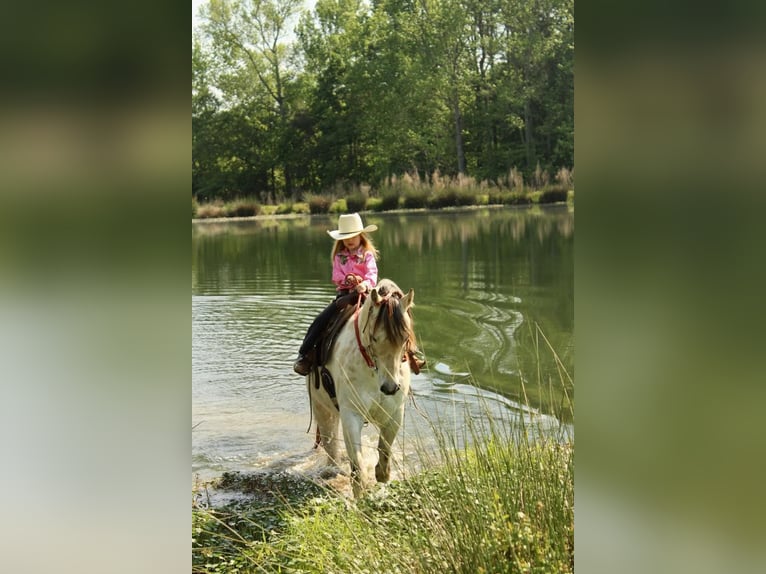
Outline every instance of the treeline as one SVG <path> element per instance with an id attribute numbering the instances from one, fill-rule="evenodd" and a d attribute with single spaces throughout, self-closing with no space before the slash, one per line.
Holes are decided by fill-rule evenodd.
<path id="1" fill-rule="evenodd" d="M 363 184 L 376 190 L 401 174 L 467 176 L 491 186 L 518 188 L 518 178 L 545 184 L 564 168 L 571 174 L 574 156 L 573 71 L 574 35 L 573 0 L 317 0 L 312 11 L 303 10 L 303 0 L 210 0 L 200 8 L 200 25 L 194 30 L 192 57 L 192 195 L 202 201 L 251 196 L 264 203 L 300 200 L 306 193 L 349 192 Z"/>

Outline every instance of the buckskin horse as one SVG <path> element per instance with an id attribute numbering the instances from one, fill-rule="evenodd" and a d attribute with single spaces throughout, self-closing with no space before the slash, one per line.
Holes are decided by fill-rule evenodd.
<path id="1" fill-rule="evenodd" d="M 362 493 L 365 481 L 363 475 L 361 433 L 366 422 L 373 423 L 379 432 L 378 455 L 375 475 L 377 482 L 387 482 L 390 477 L 390 464 L 392 445 L 403 422 L 405 401 L 410 391 L 410 365 L 405 358 L 414 339 L 411 309 L 415 297 L 412 289 L 405 295 L 395 283 L 388 279 L 381 279 L 340 330 L 323 365 L 312 370 L 306 378 L 312 411 L 317 423 L 317 444 L 321 444 L 331 459 L 337 464 L 339 451 L 338 423 L 342 421 L 343 439 L 350 462 L 353 493 L 356 498 Z"/>

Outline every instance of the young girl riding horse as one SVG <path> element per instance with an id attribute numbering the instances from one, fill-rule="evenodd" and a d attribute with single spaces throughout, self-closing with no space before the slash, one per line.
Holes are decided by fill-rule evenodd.
<path id="1" fill-rule="evenodd" d="M 317 343 L 332 319 L 347 305 L 356 304 L 360 296 L 369 292 L 376 286 L 378 279 L 377 260 L 380 254 L 368 234 L 378 229 L 377 225 L 372 224 L 365 227 L 359 213 L 339 215 L 338 230 L 327 231 L 335 241 L 332 251 L 332 280 L 337 287 L 336 297 L 316 318 L 309 328 L 299 351 L 299 356 L 293 366 L 294 371 L 306 377 L 315 364 Z M 413 340 L 408 347 L 408 356 L 413 372 L 418 373 L 425 362 L 415 357 L 415 345 Z"/>
<path id="2" fill-rule="evenodd" d="M 327 231 L 335 241 L 332 252 L 332 280 L 337 288 L 336 299 L 319 314 L 310 326 L 299 351 L 299 356 L 293 367 L 296 373 L 307 376 L 314 363 L 316 352 L 315 347 L 326 327 L 339 311 L 347 305 L 356 303 L 361 294 L 369 292 L 376 285 L 378 278 L 377 260 L 380 254 L 367 234 L 378 229 L 376 225 L 363 226 L 362 220 L 358 213 L 340 215 L 337 230 Z"/>

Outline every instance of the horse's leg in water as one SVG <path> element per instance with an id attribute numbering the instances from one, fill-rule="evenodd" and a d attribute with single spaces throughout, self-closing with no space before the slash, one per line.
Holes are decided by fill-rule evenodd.
<path id="1" fill-rule="evenodd" d="M 378 445 L 379 460 L 375 468 L 375 474 L 377 482 L 388 482 L 390 477 L 390 461 L 393 442 L 400 428 L 402 416 L 399 414 L 390 419 L 380 430 Z"/>
<path id="2" fill-rule="evenodd" d="M 338 431 L 339 415 L 334 406 L 320 403 L 315 398 L 313 402 L 314 411 L 314 415 L 316 419 L 319 436 L 319 442 L 322 446 L 334 464 L 338 464 L 339 449 L 338 444 L 339 440 Z"/>
<path id="3" fill-rule="evenodd" d="M 361 495 L 363 488 L 363 469 L 362 464 L 363 460 L 361 439 L 362 429 L 364 422 L 363 418 L 355 412 L 351 411 L 345 411 L 342 415 L 342 421 L 343 431 L 346 449 L 350 462 L 351 472 L 351 482 L 355 499 Z"/>

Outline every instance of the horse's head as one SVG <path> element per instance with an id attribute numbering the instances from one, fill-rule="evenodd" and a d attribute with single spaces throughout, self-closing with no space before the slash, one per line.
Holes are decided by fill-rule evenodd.
<path id="1" fill-rule="evenodd" d="M 411 310 L 414 299 L 414 290 L 410 289 L 406 296 L 394 282 L 388 279 L 381 279 L 377 286 L 372 290 L 360 314 L 360 321 L 362 342 L 376 363 L 381 384 L 380 391 L 387 395 L 394 395 L 400 389 L 399 377 L 402 367 L 402 360 L 407 342 L 414 337 Z"/>

